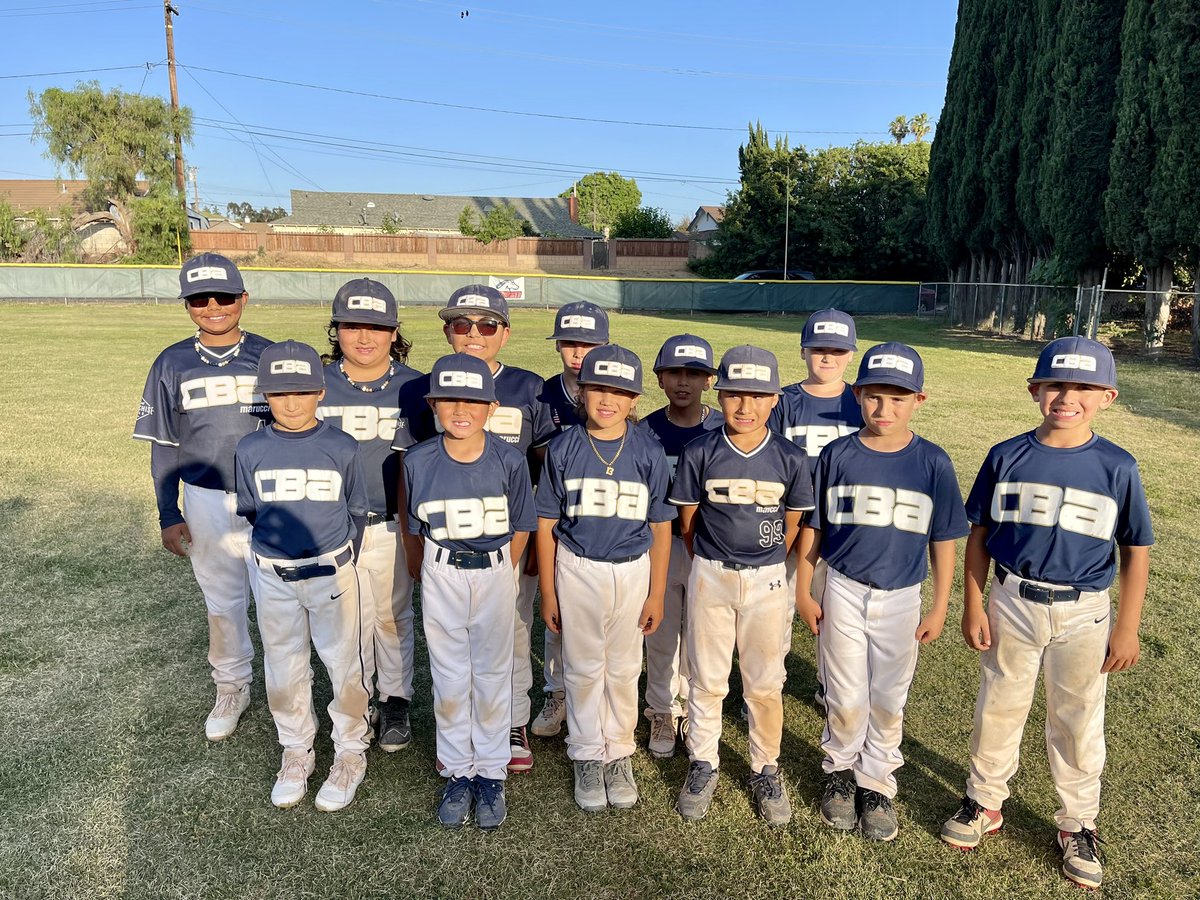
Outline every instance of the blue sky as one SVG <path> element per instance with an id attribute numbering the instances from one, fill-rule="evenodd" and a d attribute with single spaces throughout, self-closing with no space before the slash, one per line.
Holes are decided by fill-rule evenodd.
<path id="1" fill-rule="evenodd" d="M 646 205 L 665 208 L 675 220 L 703 204 L 720 204 L 737 179 L 737 151 L 752 120 L 809 147 L 887 139 L 886 126 L 897 114 L 940 113 L 956 15 L 953 0 L 807 2 L 637 2 L 614 0 L 599 4 L 449 0 L 175 0 L 180 99 L 196 115 L 195 141 L 184 149 L 188 166 L 196 166 L 201 201 L 223 207 L 230 200 L 288 207 L 290 189 L 530 196 L 554 196 L 590 170 L 614 170 L 637 179 Z M 103 85 L 168 97 L 162 5 L 146 0 L 0 0 L 0 23 L 7 50 L 0 71 L 0 178 L 54 177 L 54 167 L 30 141 L 27 93 L 95 78 Z"/>

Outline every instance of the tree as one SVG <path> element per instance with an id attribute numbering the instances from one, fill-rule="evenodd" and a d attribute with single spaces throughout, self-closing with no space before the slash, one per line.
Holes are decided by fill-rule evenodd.
<path id="1" fill-rule="evenodd" d="M 888 127 L 888 129 L 896 143 L 901 144 L 906 136 L 910 133 L 910 127 L 907 119 L 901 115 L 892 120 Z"/>
<path id="2" fill-rule="evenodd" d="M 460 232 L 465 236 L 474 238 L 481 243 L 485 244 L 522 236 L 533 236 L 535 232 L 531 224 L 517 213 L 515 209 L 507 204 L 501 204 L 490 209 L 481 217 L 477 216 L 470 206 L 464 206 L 458 221 Z"/>
<path id="3" fill-rule="evenodd" d="M 927 113 L 923 112 L 911 118 L 908 122 L 908 129 L 918 143 L 922 142 L 924 138 L 928 135 L 932 128 L 929 117 Z"/>
<path id="4" fill-rule="evenodd" d="M 398 213 L 390 212 L 383 215 L 380 226 L 382 233 L 391 235 L 400 233 L 402 221 Z"/>
<path id="5" fill-rule="evenodd" d="M 227 214 L 230 219 L 251 222 L 271 222 L 289 215 L 285 209 L 279 206 L 271 208 L 263 207 L 257 209 L 247 202 L 236 203 L 232 201 L 226 205 Z"/>
<path id="6" fill-rule="evenodd" d="M 669 239 L 675 231 L 668 213 L 662 209 L 650 207 L 642 207 L 632 211 L 622 213 L 612 225 L 611 237 L 618 238 Z"/>
<path id="7" fill-rule="evenodd" d="M 0 260 L 9 261 L 19 259 L 27 237 L 26 231 L 18 220 L 18 214 L 16 209 L 4 199 L 0 197 Z"/>
<path id="8" fill-rule="evenodd" d="M 616 172 L 597 172 L 582 176 L 574 186 L 578 199 L 579 219 L 581 224 L 598 232 L 603 232 L 605 228 L 611 228 L 623 213 L 631 213 L 640 207 L 642 196 L 635 179 L 625 179 Z M 573 189 L 568 189 L 558 196 L 570 198 Z"/>
<path id="9" fill-rule="evenodd" d="M 174 259 L 178 239 L 186 239 L 186 226 L 178 237 L 168 229 L 178 227 L 180 219 L 172 215 L 136 226 L 134 199 L 143 196 L 179 199 L 174 190 L 174 133 L 191 141 L 191 111 L 185 108 L 174 114 L 162 98 L 126 93 L 116 89 L 104 92 L 96 82 L 78 83 L 73 90 L 50 88 L 38 95 L 28 94 L 35 137 L 46 142 L 46 156 L 71 174 L 88 180 L 83 199 L 91 216 L 76 219 L 76 226 L 105 217 L 114 223 L 133 254 L 143 250 L 154 257 L 169 248 Z M 167 207 L 160 202 L 140 206 L 144 216 L 163 216 Z M 163 242 L 161 246 L 139 247 L 139 234 L 143 239 Z M 138 180 L 145 180 L 144 191 Z"/>

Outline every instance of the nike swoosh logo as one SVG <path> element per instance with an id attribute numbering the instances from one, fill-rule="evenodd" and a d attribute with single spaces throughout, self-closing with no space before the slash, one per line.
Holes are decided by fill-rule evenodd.
<path id="1" fill-rule="evenodd" d="M 1094 624 L 1098 624 L 1102 622 L 1109 617 L 1106 613 L 1106 615 L 1099 618 L 1094 619 Z"/>
<path id="2" fill-rule="evenodd" d="M 346 590 L 344 590 L 338 594 L 334 595 L 332 595 L 330 599 L 332 600 L 336 600 L 338 599 L 346 593 Z"/>

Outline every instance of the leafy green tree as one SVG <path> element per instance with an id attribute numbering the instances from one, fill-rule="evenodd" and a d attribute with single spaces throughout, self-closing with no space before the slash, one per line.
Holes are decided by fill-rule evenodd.
<path id="1" fill-rule="evenodd" d="M 669 239 L 674 233 L 674 227 L 668 213 L 660 208 L 641 207 L 632 211 L 625 212 L 618 216 L 612 227 L 611 237 L 618 238 Z"/>
<path id="2" fill-rule="evenodd" d="M 18 220 L 18 214 L 16 209 L 4 199 L 0 198 L 0 260 L 10 261 L 19 259 L 28 236 L 27 231 Z"/>
<path id="3" fill-rule="evenodd" d="M 402 223 L 399 215 L 393 212 L 384 214 L 382 218 L 380 226 L 380 230 L 385 234 L 396 234 L 400 232 Z"/>
<path id="4" fill-rule="evenodd" d="M 153 193 L 145 197 L 132 199 L 128 204 L 132 216 L 135 250 L 131 257 L 131 261 L 147 264 L 173 264 L 190 255 L 190 243 L 186 214 L 175 196 L 165 193 Z"/>
<path id="5" fill-rule="evenodd" d="M 910 133 L 909 121 L 902 115 L 892 120 L 888 127 L 890 133 L 897 144 L 903 143 L 905 137 Z"/>
<path id="6" fill-rule="evenodd" d="M 616 172 L 601 172 L 597 171 L 584 176 L 577 181 L 573 188 L 561 193 L 560 197 L 571 197 L 573 189 L 577 192 L 580 224 L 600 233 L 606 228 L 611 228 L 622 214 L 631 213 L 640 207 L 642 196 L 635 179 L 626 179 Z"/>
<path id="7" fill-rule="evenodd" d="M 460 232 L 465 236 L 474 238 L 481 243 L 486 244 L 522 236 L 531 236 L 536 233 L 530 223 L 519 215 L 514 208 L 506 204 L 501 204 L 490 209 L 481 218 L 468 206 L 464 206 L 458 221 Z"/>
<path id="8" fill-rule="evenodd" d="M 231 202 L 226 205 L 227 217 L 238 221 L 259 222 L 271 222 L 282 218 L 288 215 L 287 211 L 281 207 L 267 208 L 269 207 L 256 208 L 248 202 L 235 203 Z"/>
<path id="9" fill-rule="evenodd" d="M 922 142 L 932 129 L 930 119 L 927 113 L 922 112 L 908 120 L 908 129 L 917 142 Z"/>

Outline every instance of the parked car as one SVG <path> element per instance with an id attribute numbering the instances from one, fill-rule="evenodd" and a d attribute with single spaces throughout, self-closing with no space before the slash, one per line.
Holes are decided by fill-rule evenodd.
<path id="1" fill-rule="evenodd" d="M 770 281 L 815 280 L 815 276 L 811 271 L 792 269 L 785 271 L 781 269 L 760 269 L 744 272 L 735 277 L 732 281 Z"/>

